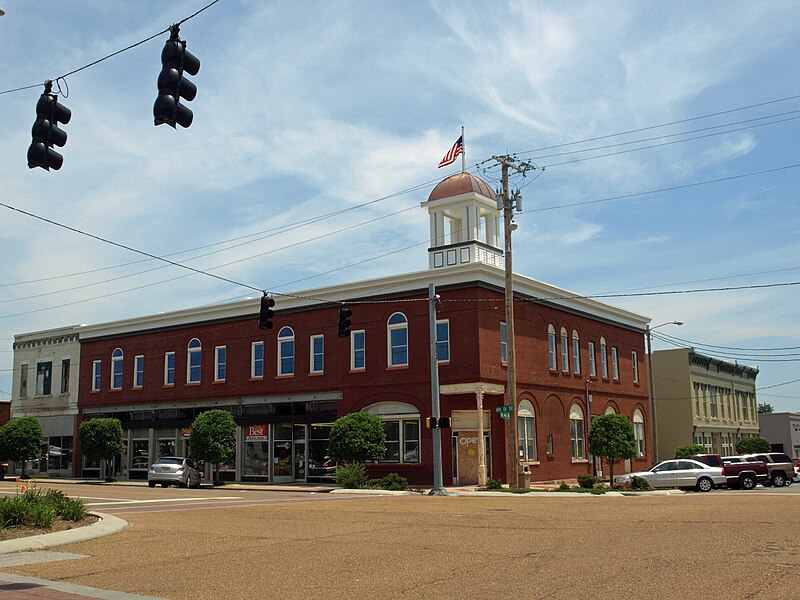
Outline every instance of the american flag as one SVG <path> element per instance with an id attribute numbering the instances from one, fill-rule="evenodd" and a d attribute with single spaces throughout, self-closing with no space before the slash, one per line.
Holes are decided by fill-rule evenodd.
<path id="1" fill-rule="evenodd" d="M 463 136 L 460 136 L 449 151 L 445 155 L 441 161 L 438 166 L 440 168 L 451 164 L 455 161 L 457 157 L 463 153 Z"/>

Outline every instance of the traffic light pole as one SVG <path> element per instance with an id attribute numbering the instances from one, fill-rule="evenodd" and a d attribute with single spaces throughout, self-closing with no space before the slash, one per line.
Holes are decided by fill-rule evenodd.
<path id="1" fill-rule="evenodd" d="M 431 388 L 432 416 L 438 420 L 440 416 L 440 395 L 438 369 L 438 361 L 436 327 L 436 303 L 438 299 L 435 292 L 435 286 L 432 282 L 429 286 L 429 326 L 431 373 Z M 434 485 L 428 495 L 448 495 L 443 485 L 442 448 L 441 439 L 441 430 L 438 426 L 431 428 L 433 439 L 433 467 Z"/>

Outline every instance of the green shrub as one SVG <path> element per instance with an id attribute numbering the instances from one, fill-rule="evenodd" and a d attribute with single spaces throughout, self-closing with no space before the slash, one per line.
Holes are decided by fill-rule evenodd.
<path id="1" fill-rule="evenodd" d="M 83 499 L 71 499 L 59 490 L 48 490 L 44 500 L 53 506 L 58 517 L 64 520 L 71 521 L 81 521 L 86 515 L 87 511 Z"/>
<path id="2" fill-rule="evenodd" d="M 337 466 L 335 479 L 337 484 L 341 487 L 347 489 L 358 489 L 363 488 L 367 481 L 367 475 L 366 468 L 360 463 L 347 463 Z"/>
<path id="3" fill-rule="evenodd" d="M 570 485 L 563 481 L 559 483 L 558 491 L 567 491 L 571 490 Z"/>
<path id="4" fill-rule="evenodd" d="M 578 483 L 582 488 L 591 489 L 595 487 L 599 480 L 599 478 L 593 475 L 589 474 L 579 474 L 577 478 Z"/>
<path id="5" fill-rule="evenodd" d="M 407 478 L 403 477 L 396 473 L 389 473 L 386 477 L 368 480 L 363 486 L 369 489 L 379 489 L 393 491 L 405 491 L 408 487 L 408 482 Z"/>
<path id="6" fill-rule="evenodd" d="M 675 459 L 683 458 L 687 458 L 692 455 L 697 454 L 702 454 L 706 452 L 706 450 L 704 446 L 697 444 L 688 444 L 686 445 L 678 446 L 675 451 Z"/>
<path id="7" fill-rule="evenodd" d="M 503 488 L 503 483 L 498 480 L 492 478 L 488 478 L 486 485 L 486 490 L 498 490 Z"/>
<path id="8" fill-rule="evenodd" d="M 633 476 L 630 483 L 631 489 L 638 490 L 647 490 L 651 489 L 649 482 L 644 478 L 637 476 Z"/>

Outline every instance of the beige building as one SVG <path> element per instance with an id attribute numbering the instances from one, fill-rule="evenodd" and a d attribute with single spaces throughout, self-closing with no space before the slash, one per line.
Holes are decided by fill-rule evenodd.
<path id="1" fill-rule="evenodd" d="M 653 384 L 656 407 L 657 454 L 661 460 L 674 457 L 676 447 L 693 443 L 703 445 L 708 453 L 735 455 L 735 446 L 738 439 L 760 435 L 755 386 L 759 369 L 703 355 L 690 348 L 677 348 L 652 352 Z"/>

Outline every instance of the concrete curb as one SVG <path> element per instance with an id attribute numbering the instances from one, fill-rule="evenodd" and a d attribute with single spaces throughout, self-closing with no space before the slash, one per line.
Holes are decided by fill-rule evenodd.
<path id="1" fill-rule="evenodd" d="M 90 512 L 89 514 L 99 517 L 99 521 L 90 525 L 63 531 L 4 541 L 0 542 L 0 554 L 37 550 L 42 550 L 58 546 L 86 541 L 116 533 L 125 529 L 130 526 L 128 522 L 115 516 L 102 513 Z"/>

